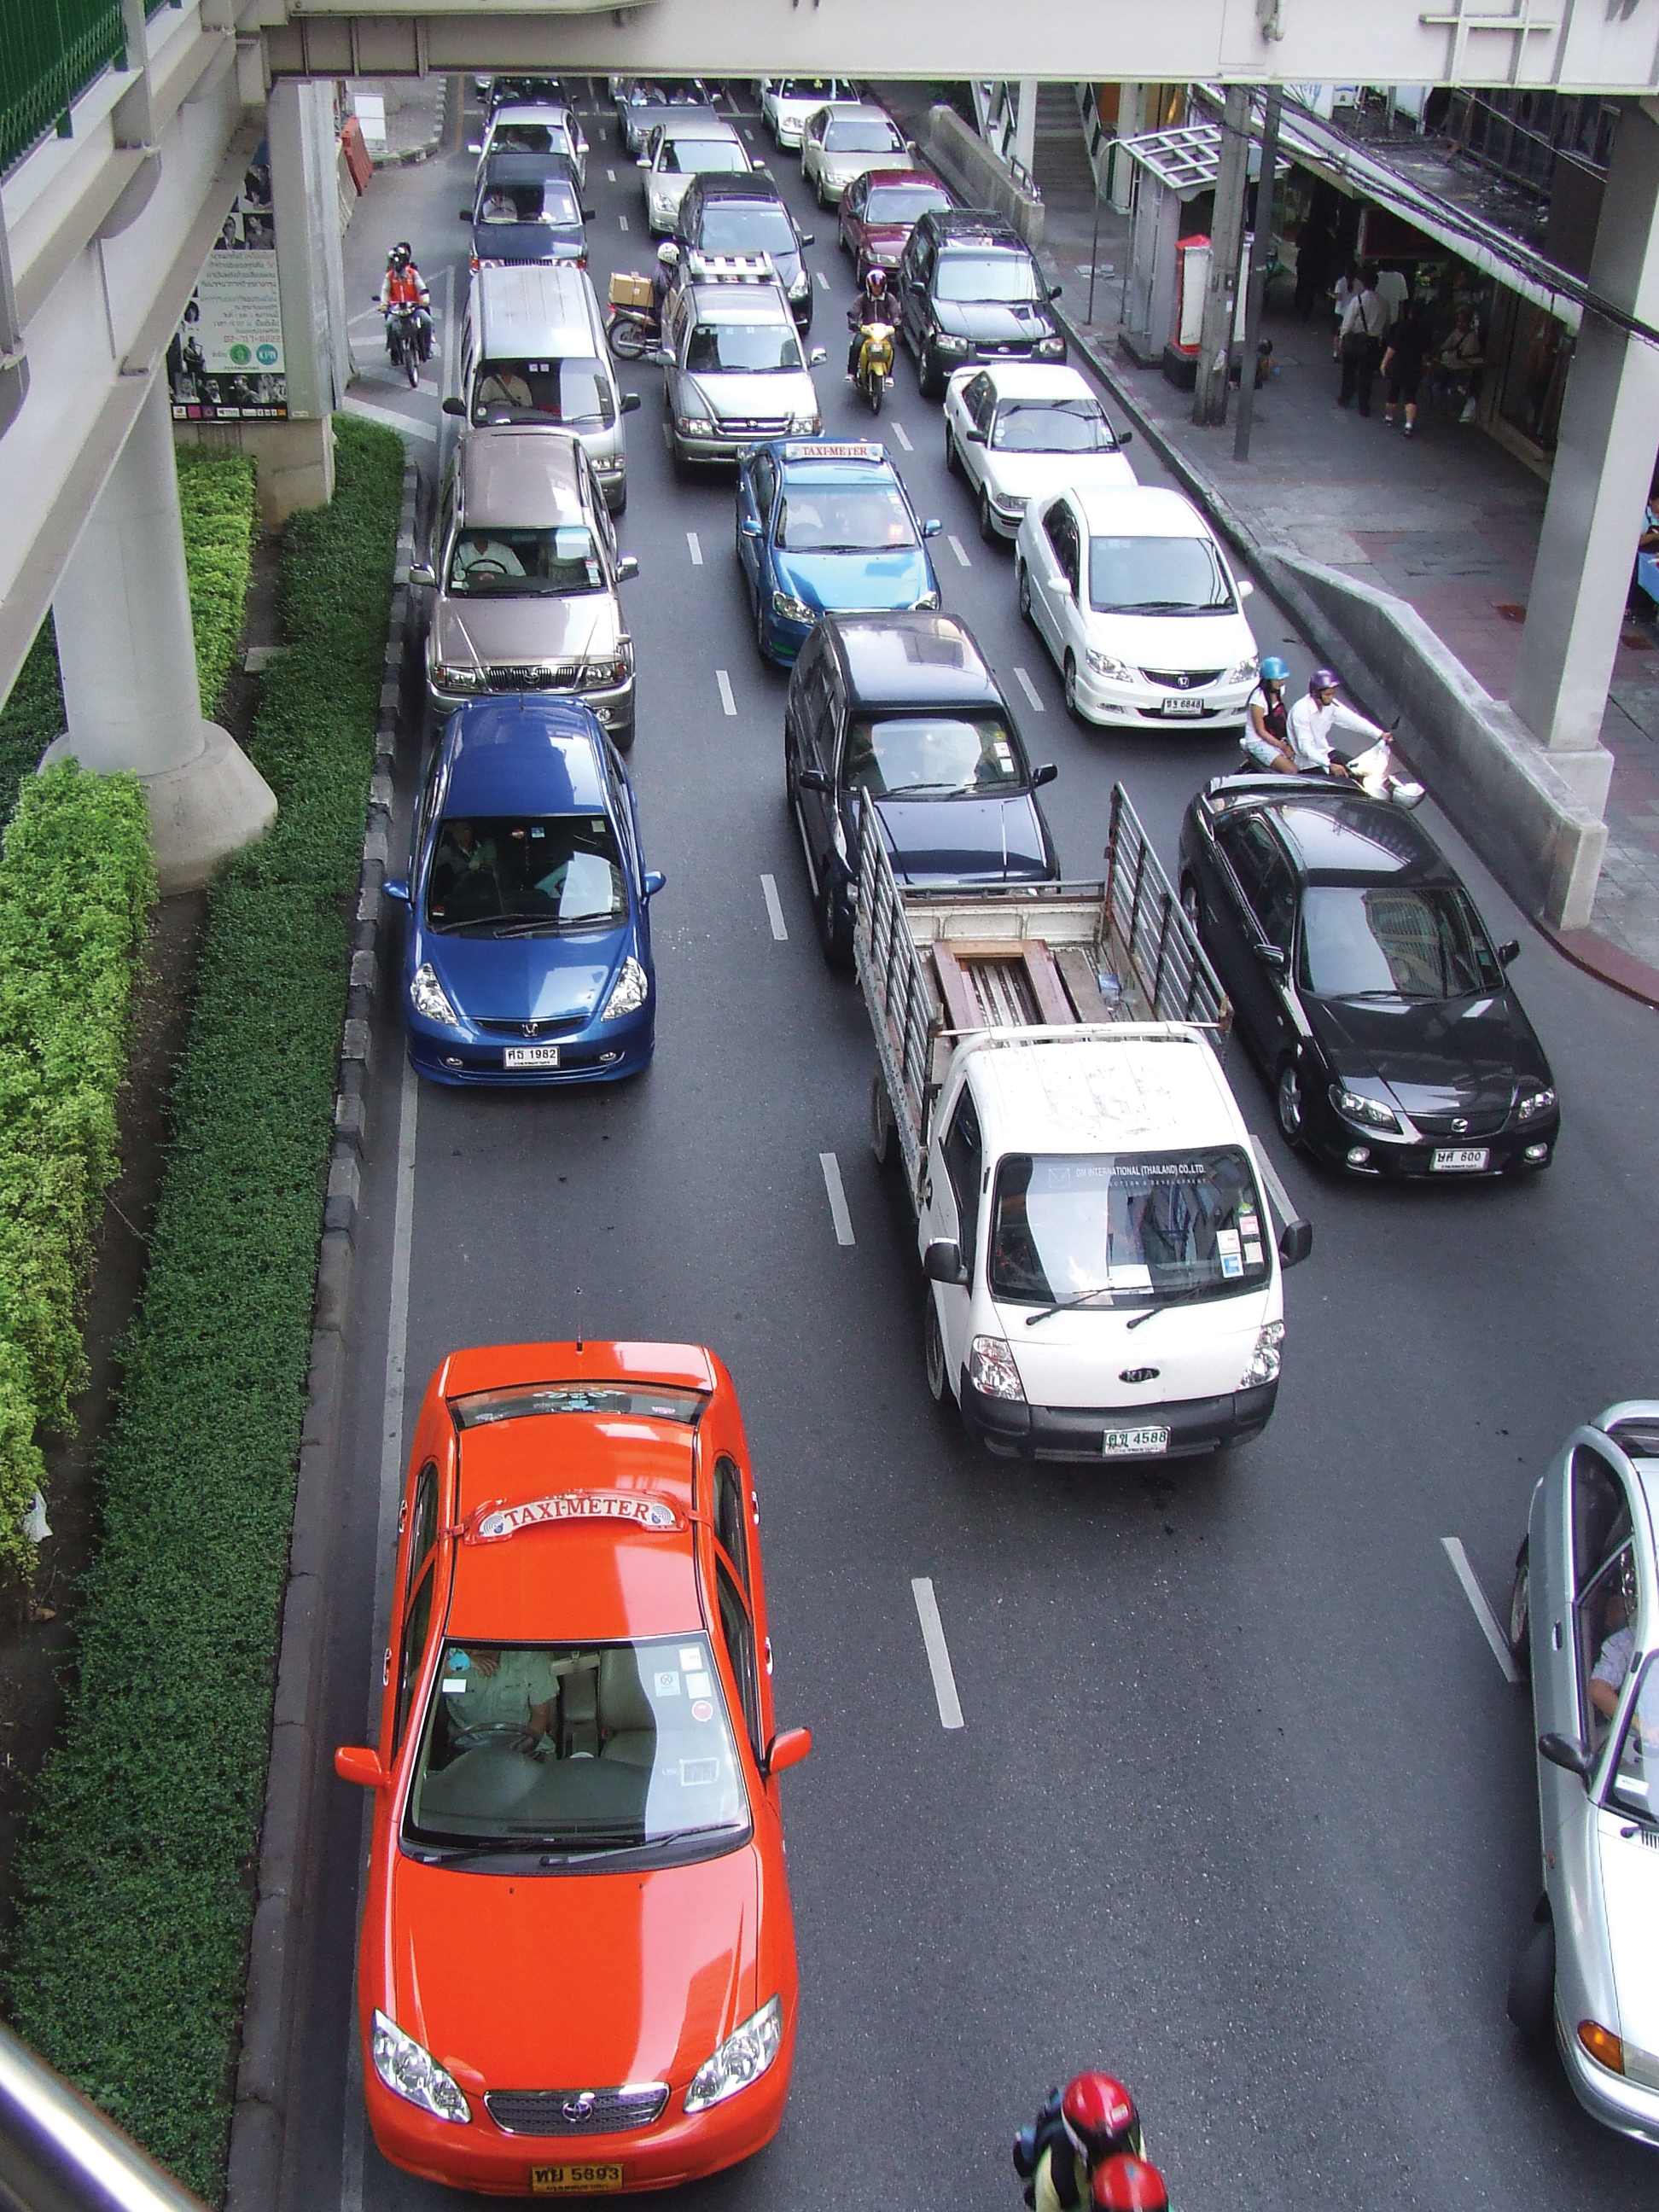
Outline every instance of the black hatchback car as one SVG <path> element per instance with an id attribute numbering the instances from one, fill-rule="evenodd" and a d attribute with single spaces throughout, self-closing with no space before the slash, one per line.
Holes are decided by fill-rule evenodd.
<path id="1" fill-rule="evenodd" d="M 1049 287 L 1031 252 L 1005 220 L 982 210 L 928 210 L 915 221 L 896 275 L 900 334 L 916 361 L 919 385 L 924 398 L 941 398 L 951 372 L 968 363 L 996 359 L 1026 359 L 1049 363 L 1064 362 L 1067 347 L 1049 307 L 1060 287 Z"/>
<path id="2" fill-rule="evenodd" d="M 1060 871 L 1036 792 L 1057 774 L 1052 764 L 1032 769 L 1010 710 L 972 634 L 947 614 L 913 613 L 827 616 L 817 623 L 796 659 L 787 696 L 785 731 L 785 787 L 799 830 L 826 959 L 838 968 L 850 961 L 859 792 L 870 793 L 900 883 L 930 887 L 1057 880 Z"/>
<path id="3" fill-rule="evenodd" d="M 714 173 L 695 174 L 683 198 L 676 222 L 675 236 L 681 247 L 717 255 L 768 255 L 788 298 L 797 326 L 804 333 L 811 329 L 813 312 L 812 286 L 802 249 L 813 242 L 813 233 L 801 233 L 774 180 L 757 171 L 741 175 Z"/>
<path id="4" fill-rule="evenodd" d="M 1453 1177 L 1542 1170 L 1553 1158 L 1560 1127 L 1554 1080 L 1540 1044 L 1506 978 L 1519 944 L 1493 946 L 1466 889 L 1425 831 L 1400 807 L 1331 781 L 1245 776 L 1216 779 L 1188 805 L 1181 832 L 1181 897 L 1235 1005 L 1237 1029 L 1272 1087 L 1285 1138 L 1351 1171 L 1379 1176 Z"/>

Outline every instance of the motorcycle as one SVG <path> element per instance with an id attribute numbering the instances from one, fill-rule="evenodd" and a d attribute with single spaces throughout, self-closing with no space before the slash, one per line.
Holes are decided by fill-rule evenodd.
<path id="1" fill-rule="evenodd" d="M 657 316 L 647 309 L 612 305 L 606 323 L 607 345 L 617 358 L 633 362 L 655 351 L 659 343 L 659 323 Z"/>
<path id="2" fill-rule="evenodd" d="M 855 382 L 876 416 L 879 416 L 884 395 L 893 371 L 895 326 L 885 322 L 872 320 L 860 324 L 860 346 Z"/>
<path id="3" fill-rule="evenodd" d="M 1387 799 L 1409 811 L 1420 804 L 1425 794 L 1424 786 L 1407 778 L 1395 775 L 1391 766 L 1394 726 L 1369 747 L 1348 759 L 1348 775 L 1372 797 Z"/>
<path id="4" fill-rule="evenodd" d="M 424 340 L 421 309 L 412 305 L 395 304 L 386 311 L 386 353 L 394 368 L 404 369 L 411 389 L 418 386 L 420 368 L 427 349 Z"/>

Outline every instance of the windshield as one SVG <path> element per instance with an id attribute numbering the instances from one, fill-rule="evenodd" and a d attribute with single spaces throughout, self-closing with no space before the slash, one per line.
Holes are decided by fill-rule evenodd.
<path id="1" fill-rule="evenodd" d="M 548 360 L 486 361 L 480 365 L 474 389 L 474 421 L 549 420 L 578 429 L 609 428 L 617 416 L 609 375 L 597 358 L 572 356 Z"/>
<path id="2" fill-rule="evenodd" d="M 1042 295 L 1035 263 L 1024 252 L 1008 252 L 979 254 L 956 252 L 943 254 L 939 260 L 933 286 L 934 297 L 949 301 L 1030 302 Z"/>
<path id="3" fill-rule="evenodd" d="M 680 139 L 664 141 L 658 167 L 666 173 L 747 173 L 750 165 L 740 145 L 726 140 L 704 141 Z"/>
<path id="4" fill-rule="evenodd" d="M 556 931 L 612 927 L 625 919 L 628 910 L 620 854 L 612 826 L 605 815 L 599 812 L 528 817 L 444 817 L 437 835 L 427 887 L 427 918 L 435 930 L 455 930 L 473 925 L 534 924 Z"/>
<path id="5" fill-rule="evenodd" d="M 737 373 L 797 371 L 805 368 L 800 348 L 791 321 L 758 323 L 708 322 L 696 324 L 688 335 L 684 366 L 690 373 Z"/>
<path id="6" fill-rule="evenodd" d="M 1504 975 L 1473 906 L 1459 884 L 1407 887 L 1310 886 L 1304 896 L 1299 975 L 1303 988 L 1322 998 L 1373 996 L 1438 1000 L 1501 989 Z"/>
<path id="7" fill-rule="evenodd" d="M 917 536 L 903 500 L 895 486 L 878 480 L 865 485 L 841 482 L 817 483 L 787 477 L 780 507 L 774 542 L 788 550 L 846 552 L 884 551 L 915 546 Z"/>
<path id="8" fill-rule="evenodd" d="M 586 523 L 579 522 L 542 528 L 509 528 L 494 525 L 465 530 L 453 541 L 447 589 L 452 594 L 470 599 L 579 594 L 605 590 L 608 580 L 591 531 Z"/>
<path id="9" fill-rule="evenodd" d="M 580 207 L 569 181 L 562 177 L 550 177 L 538 182 L 486 182 L 478 204 L 478 221 L 482 225 L 539 224 L 564 227 L 578 227 L 581 220 Z"/>
<path id="10" fill-rule="evenodd" d="M 1182 1152 L 1062 1156 L 1006 1155 L 999 1164 L 989 1249 L 989 1285 L 994 1298 L 1042 1306 L 1099 1291 L 1101 1305 L 1144 1304 L 1169 1296 L 1218 1296 L 1266 1285 L 1271 1267 L 1264 1230 L 1267 1218 L 1246 1155 L 1236 1146 Z"/>
<path id="11" fill-rule="evenodd" d="M 884 152 L 902 149 L 904 143 L 892 125 L 882 118 L 847 118 L 832 120 L 827 128 L 823 143 L 826 152 Z"/>
<path id="12" fill-rule="evenodd" d="M 849 96 L 851 87 L 848 81 L 834 79 L 807 79 L 787 78 L 780 81 L 776 93 L 778 100 L 811 101 L 817 105 L 823 105 Z"/>
<path id="13" fill-rule="evenodd" d="M 849 725 L 843 758 L 842 784 L 848 790 L 867 789 L 873 799 L 905 794 L 943 796 L 973 793 L 1004 793 L 1022 788 L 1027 780 L 1018 750 L 1004 718 L 994 711 L 977 715 L 913 714 L 854 719 Z"/>
<path id="14" fill-rule="evenodd" d="M 1015 453 L 1083 453 L 1115 450 L 1115 441 L 1102 410 L 1092 399 L 1082 398 L 1054 399 L 1023 399 L 1005 403 L 997 411 L 989 442 L 995 448 Z"/>
<path id="15" fill-rule="evenodd" d="M 1232 611 L 1237 603 L 1218 550 L 1206 537 L 1093 537 L 1090 542 L 1089 583 L 1090 604 L 1096 611 L 1188 615 Z"/>
<path id="16" fill-rule="evenodd" d="M 704 204 L 698 243 L 703 251 L 720 253 L 769 253 L 792 255 L 797 251 L 795 233 L 787 212 L 780 206 L 767 203 L 735 203 L 717 201 Z"/>
<path id="17" fill-rule="evenodd" d="M 721 1686 L 705 1636 L 693 1635 L 591 1646 L 446 1643 L 422 1730 L 405 1815 L 404 1838 L 440 1846 L 583 1853 L 747 1832 L 747 1805 Z"/>
<path id="18" fill-rule="evenodd" d="M 1659 1652 L 1647 1659 L 1630 1711 L 1613 1773 L 1610 1801 L 1620 1809 L 1651 1823 L 1659 1823 Z"/>
<path id="19" fill-rule="evenodd" d="M 537 154 L 556 153 L 568 155 L 574 154 L 570 133 L 563 125 L 552 122 L 514 122 L 496 125 L 491 134 L 491 151 L 519 151 Z"/>
<path id="20" fill-rule="evenodd" d="M 927 210 L 949 206 L 949 198 L 939 189 L 926 185 L 888 186 L 872 186 L 866 203 L 865 218 L 868 222 L 882 224 L 912 224 Z"/>

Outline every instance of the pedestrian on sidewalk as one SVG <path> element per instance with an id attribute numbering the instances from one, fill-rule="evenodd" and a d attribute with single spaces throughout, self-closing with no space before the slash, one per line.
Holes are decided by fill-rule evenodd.
<path id="1" fill-rule="evenodd" d="M 1454 407 L 1461 399 L 1460 422 L 1468 425 L 1475 422 L 1485 363 L 1481 339 L 1473 308 L 1466 305 L 1456 308 L 1453 328 L 1442 344 L 1436 380 Z"/>
<path id="2" fill-rule="evenodd" d="M 1357 400 L 1359 415 L 1370 416 L 1371 390 L 1389 320 L 1388 311 L 1376 292 L 1376 268 L 1368 263 L 1360 271 L 1358 291 L 1350 299 L 1343 314 L 1340 342 L 1341 379 L 1337 404 L 1346 409 Z"/>
<path id="3" fill-rule="evenodd" d="M 1342 267 L 1341 271 L 1330 289 L 1329 295 L 1334 304 L 1334 320 L 1332 329 L 1332 356 L 1334 361 L 1340 359 L 1340 339 L 1342 321 L 1349 303 L 1361 290 L 1358 264 L 1350 258 Z"/>
<path id="4" fill-rule="evenodd" d="M 1388 309 L 1390 322 L 1397 319 L 1401 307 L 1410 295 L 1410 285 L 1406 276 L 1398 268 L 1392 265 L 1384 265 L 1380 268 L 1376 282 L 1376 293 Z"/>
<path id="5" fill-rule="evenodd" d="M 1418 416 L 1418 395 L 1432 343 L 1431 331 L 1416 302 L 1407 298 L 1386 336 L 1381 368 L 1384 381 L 1384 422 L 1393 428 L 1399 412 L 1403 408 L 1403 435 L 1413 435 Z"/>

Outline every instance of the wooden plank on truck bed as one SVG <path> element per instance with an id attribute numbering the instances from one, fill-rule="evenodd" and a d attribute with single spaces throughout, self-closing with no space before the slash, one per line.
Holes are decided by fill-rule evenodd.
<path id="1" fill-rule="evenodd" d="M 1039 939 L 1028 939 L 1024 947 L 1024 965 L 1044 1023 L 1060 1025 L 1071 1024 L 1074 1018 L 1072 1006 L 1062 987 L 1054 956 L 1047 945 Z"/>
<path id="2" fill-rule="evenodd" d="M 1105 1022 L 1114 1018 L 1113 1011 L 1107 1006 L 1089 957 L 1078 947 L 1067 946 L 1056 949 L 1053 956 L 1078 1019 L 1084 1022 Z"/>

